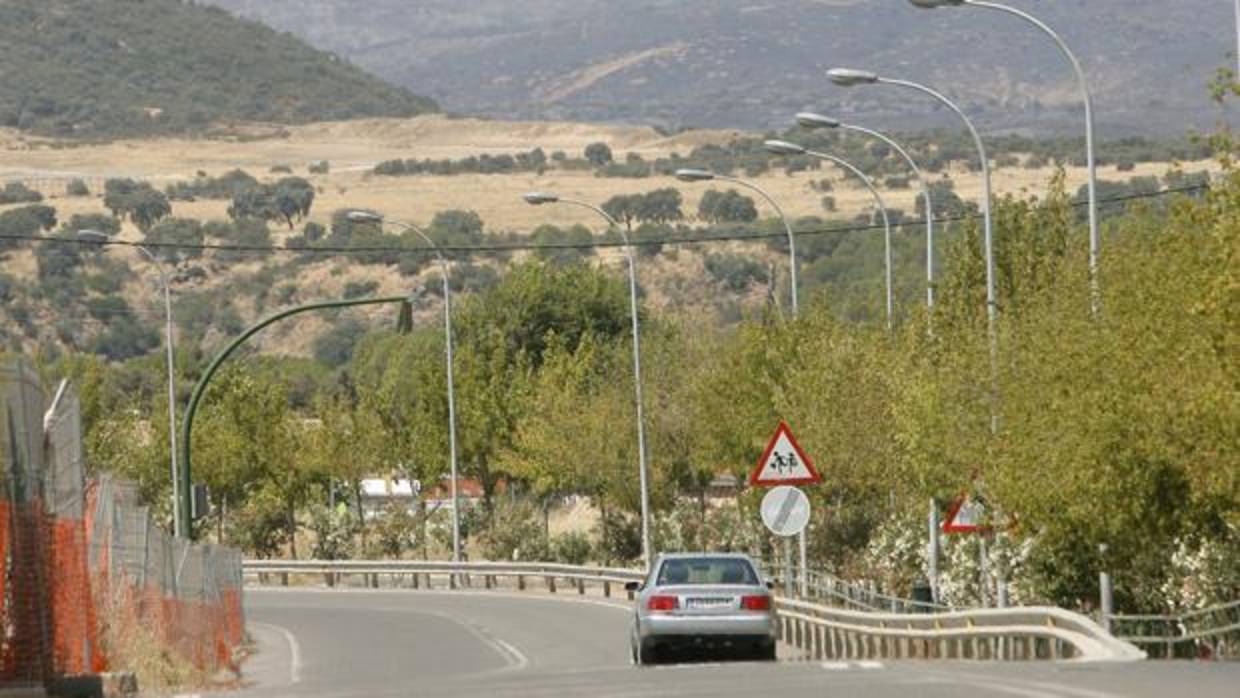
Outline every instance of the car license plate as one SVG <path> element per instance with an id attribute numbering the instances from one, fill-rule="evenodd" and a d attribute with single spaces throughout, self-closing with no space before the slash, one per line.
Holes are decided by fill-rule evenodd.
<path id="1" fill-rule="evenodd" d="M 686 607 L 691 610 L 717 610 L 729 608 L 733 605 L 733 599 L 724 597 L 726 598 L 689 598 L 686 602 Z"/>

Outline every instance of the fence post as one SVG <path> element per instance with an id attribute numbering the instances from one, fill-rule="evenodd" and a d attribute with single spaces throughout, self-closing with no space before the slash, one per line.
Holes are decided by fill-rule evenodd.
<path id="1" fill-rule="evenodd" d="M 1099 574 L 1100 590 L 1100 623 L 1105 631 L 1111 634 L 1112 630 L 1113 602 L 1113 595 L 1112 580 L 1108 572 L 1103 572 Z"/>

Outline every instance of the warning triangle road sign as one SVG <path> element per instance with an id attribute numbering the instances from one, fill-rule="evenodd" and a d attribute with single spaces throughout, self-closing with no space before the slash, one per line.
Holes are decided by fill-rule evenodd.
<path id="1" fill-rule="evenodd" d="M 749 479 L 749 485 L 757 487 L 769 487 L 787 485 L 798 485 L 817 484 L 823 479 L 799 445 L 787 424 L 781 422 Z"/>
<path id="2" fill-rule="evenodd" d="M 949 510 L 947 518 L 943 525 L 943 532 L 951 534 L 987 533 L 991 528 L 984 523 L 987 516 L 986 507 L 982 502 L 967 495 L 962 495 L 953 502 Z"/>

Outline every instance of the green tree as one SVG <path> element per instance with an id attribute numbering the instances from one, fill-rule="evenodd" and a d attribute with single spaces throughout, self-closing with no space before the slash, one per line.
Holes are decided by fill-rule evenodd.
<path id="1" fill-rule="evenodd" d="M 613 161 L 613 154 L 611 149 L 606 143 L 600 142 L 588 144 L 583 153 L 585 159 L 597 167 L 601 167 Z"/>
<path id="2" fill-rule="evenodd" d="M 749 223 L 757 220 L 758 214 L 752 198 L 743 195 L 733 189 L 723 192 L 711 189 L 707 191 L 699 202 L 698 213 L 699 218 L 710 223 Z"/>
<path id="3" fill-rule="evenodd" d="M 184 218 L 170 218 L 160 222 L 146 230 L 144 240 L 153 246 L 153 252 L 162 259 L 173 264 L 200 258 L 203 252 L 204 233 L 202 224 L 196 220 Z"/>

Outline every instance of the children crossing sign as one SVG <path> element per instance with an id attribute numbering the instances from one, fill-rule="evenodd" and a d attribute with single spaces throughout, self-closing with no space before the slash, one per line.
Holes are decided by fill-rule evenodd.
<path id="1" fill-rule="evenodd" d="M 781 422 L 749 479 L 749 485 L 757 487 L 771 487 L 816 484 L 821 482 L 822 478 L 797 442 L 786 422 Z"/>

